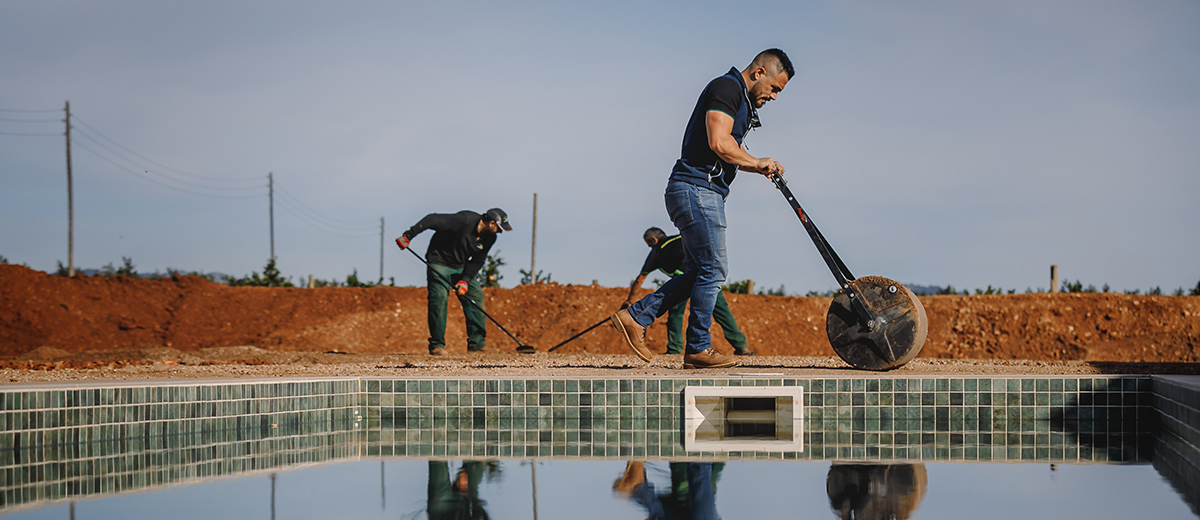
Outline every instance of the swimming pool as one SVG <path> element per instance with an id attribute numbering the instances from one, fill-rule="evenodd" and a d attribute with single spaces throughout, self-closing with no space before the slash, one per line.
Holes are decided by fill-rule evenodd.
<path id="1" fill-rule="evenodd" d="M 343 379 L 168 381 L 80 386 L 8 385 L 1 387 L 3 402 L 0 442 L 0 513 L 123 493 L 261 472 L 364 459 L 399 460 L 526 460 L 565 465 L 574 460 L 595 465 L 647 459 L 651 464 L 794 461 L 802 466 L 857 463 L 878 465 L 975 463 L 1073 467 L 1099 464 L 1151 468 L 1169 482 L 1194 512 L 1197 505 L 1198 385 L 1195 378 L 1133 376 L 1043 377 L 972 376 L 960 377 L 761 377 L 726 374 L 719 377 L 626 379 L 586 378 L 347 378 Z M 803 388 L 803 447 L 797 450 L 689 451 L 684 443 L 684 394 L 687 387 L 784 389 Z"/>

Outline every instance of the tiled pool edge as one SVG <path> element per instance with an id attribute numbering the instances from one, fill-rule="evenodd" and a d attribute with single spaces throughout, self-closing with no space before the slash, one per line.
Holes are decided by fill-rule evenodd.
<path id="1" fill-rule="evenodd" d="M 16 385 L 0 386 L 0 511 L 25 504 L 112 494 L 241 474 L 360 457 L 363 434 L 361 417 L 362 383 L 359 379 L 279 379 L 236 382 L 232 380 L 136 382 L 108 382 L 92 385 L 21 385 L 16 393 L 8 390 Z"/>
<path id="2" fill-rule="evenodd" d="M 725 376 L 703 378 L 549 379 L 367 379 L 368 453 L 386 456 L 490 457 L 586 457 L 657 459 L 792 459 L 862 461 L 975 461 L 1132 462 L 1148 460 L 1158 413 L 1153 411 L 1149 376 L 1085 377 L 1029 376 L 769 378 Z M 684 453 L 680 430 L 682 389 L 691 386 L 805 386 L 805 451 L 801 453 L 721 452 Z"/>
<path id="3" fill-rule="evenodd" d="M 1197 410 L 1200 388 L 1185 378 L 1134 376 L 1029 376 L 764 378 L 725 377 L 640 379 L 524 378 L 336 378 L 244 381 L 228 380 L 112 383 L 83 387 L 76 385 L 3 385 L 0 427 L 0 509 L 16 504 L 108 493 L 306 463 L 374 456 L 473 458 L 477 457 L 710 458 L 765 458 L 900 461 L 1049 461 L 1077 462 L 1145 459 L 1141 444 L 1124 445 L 1127 424 L 1164 426 L 1156 449 L 1170 450 L 1172 460 L 1154 465 L 1196 508 Z M 808 454 L 682 453 L 675 422 L 681 390 L 688 385 L 779 386 L 806 384 Z M 980 438 L 979 426 L 981 406 L 1004 409 L 1003 446 Z M 1056 420 L 1091 426 L 1074 432 L 1094 439 L 1073 453 L 1065 438 L 1071 431 L 1052 431 Z M 79 442 L 96 444 L 125 434 L 113 453 L 77 453 L 63 447 Z M 40 471 L 22 473 L 10 455 L 15 443 L 39 461 Z M 71 415 L 87 407 L 98 418 L 123 416 L 121 424 L 78 425 L 89 414 Z M 52 432 L 13 443 L 14 432 L 49 427 Z M 197 460 L 172 460 L 166 451 L 182 447 L 192 451 Z M 905 422 L 904 440 L 882 426 Z M 397 422 L 397 397 L 404 398 L 404 422 Z M 343 400 L 331 403 L 324 395 L 332 388 Z M 12 407 L 14 393 L 33 404 Z M 267 400 L 263 407 L 251 407 L 250 398 Z M 658 411 L 638 416 L 633 407 Z M 443 430 L 423 430 L 423 422 Z M 163 417 L 163 409 L 181 413 Z M 974 423 L 967 410 L 975 407 Z M 519 415 L 513 402 L 521 400 Z"/>
<path id="4" fill-rule="evenodd" d="M 1159 411 L 1162 428 L 1155 448 L 1159 455 L 1153 459 L 1154 468 L 1184 497 L 1195 515 L 1200 516 L 1200 376 L 1153 376 L 1152 381 L 1152 391 L 1155 409 Z"/>

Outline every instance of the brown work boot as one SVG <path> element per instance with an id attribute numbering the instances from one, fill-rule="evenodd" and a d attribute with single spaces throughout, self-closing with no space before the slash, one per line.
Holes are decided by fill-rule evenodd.
<path id="1" fill-rule="evenodd" d="M 627 309 L 623 309 L 612 315 L 610 319 L 612 324 L 623 336 L 630 347 L 638 357 L 647 362 L 651 361 L 652 352 L 645 346 L 645 327 L 643 327 L 634 320 Z"/>
<path id="2" fill-rule="evenodd" d="M 644 465 L 644 461 L 631 461 L 627 463 L 624 474 L 613 483 L 613 492 L 625 498 L 630 497 L 635 489 L 646 480 Z"/>
<path id="3" fill-rule="evenodd" d="M 695 354 L 688 352 L 684 354 L 683 361 L 683 368 L 688 369 L 719 368 L 737 365 L 737 360 L 734 356 L 730 356 L 721 354 L 714 348 L 710 347 L 709 349 Z"/>
<path id="4" fill-rule="evenodd" d="M 445 348 L 443 347 L 439 347 L 435 348 L 429 348 L 429 355 L 434 356 L 442 356 L 446 355 Z"/>

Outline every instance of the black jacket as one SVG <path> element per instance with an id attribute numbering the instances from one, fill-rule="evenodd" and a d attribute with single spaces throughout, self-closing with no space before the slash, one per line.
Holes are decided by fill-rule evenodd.
<path id="1" fill-rule="evenodd" d="M 427 250 L 426 261 L 456 269 L 462 268 L 462 280 L 471 280 L 482 267 L 490 250 L 496 239 L 496 235 L 491 233 L 476 234 L 476 228 L 482 216 L 472 211 L 464 210 L 453 214 L 430 214 L 426 216 L 404 233 L 405 238 L 411 240 L 426 229 L 431 229 L 435 231 Z"/>

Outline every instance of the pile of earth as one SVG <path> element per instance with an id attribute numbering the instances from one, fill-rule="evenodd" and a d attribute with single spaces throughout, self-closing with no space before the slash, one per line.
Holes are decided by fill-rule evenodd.
<path id="1" fill-rule="evenodd" d="M 419 287 L 325 288 L 321 289 L 232 287 L 195 277 L 141 279 L 122 277 L 58 277 L 17 265 L 0 265 L 0 368 L 86 368 L 117 363 L 252 364 L 277 362 L 284 352 L 296 359 L 315 353 L 418 354 L 426 352 L 425 288 Z M 920 358 L 1150 363 L 1194 363 L 1200 360 L 1200 297 L 1080 293 L 921 297 L 929 318 L 929 334 Z M 486 291 L 486 309 L 514 335 L 543 350 L 604 319 L 621 305 L 629 289 L 549 283 Z M 729 304 L 750 344 L 762 356 L 832 356 L 825 334 L 825 314 L 831 298 L 726 294 Z M 563 347 L 559 352 L 628 354 L 618 334 L 605 324 Z M 452 299 L 447 336 L 449 353 L 465 352 L 466 337 L 459 304 Z M 488 350 L 509 352 L 516 344 L 489 322 Z M 648 331 L 648 344 L 663 351 L 666 335 L 661 319 Z M 718 339 L 717 348 L 729 352 L 729 345 Z"/>

